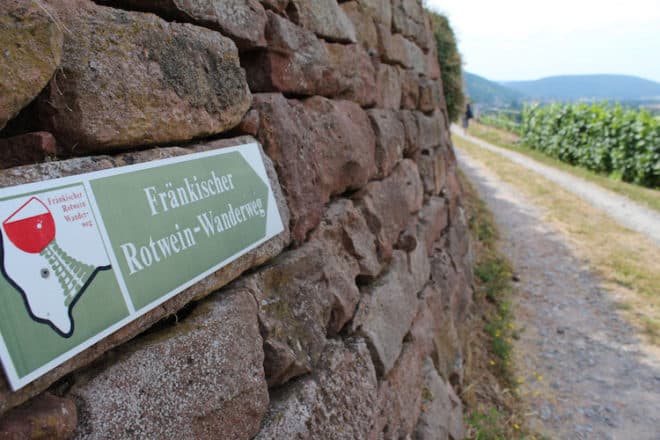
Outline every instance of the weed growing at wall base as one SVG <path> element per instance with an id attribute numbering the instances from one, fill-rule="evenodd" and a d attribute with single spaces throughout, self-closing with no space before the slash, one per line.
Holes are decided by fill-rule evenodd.
<path id="1" fill-rule="evenodd" d="M 513 338 L 517 337 L 510 298 L 512 270 L 509 263 L 496 249 L 498 234 L 492 215 L 465 177 L 461 175 L 461 182 L 465 190 L 464 203 L 468 219 L 476 263 L 473 269 L 476 281 L 474 300 L 474 331 L 468 349 L 465 372 L 465 385 L 462 397 L 466 405 L 466 418 L 469 438 L 477 440 L 499 440 L 536 438 L 527 431 L 524 422 L 524 415 L 514 390 L 515 384 L 512 361 Z"/>

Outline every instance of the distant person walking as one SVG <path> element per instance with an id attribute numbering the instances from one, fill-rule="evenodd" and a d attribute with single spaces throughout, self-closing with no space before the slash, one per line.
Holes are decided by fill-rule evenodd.
<path id="1" fill-rule="evenodd" d="M 469 120 L 473 118 L 473 115 L 471 107 L 469 101 L 466 105 L 466 108 L 464 113 L 462 117 L 462 125 L 465 133 L 467 133 L 467 131 L 469 124 Z"/>

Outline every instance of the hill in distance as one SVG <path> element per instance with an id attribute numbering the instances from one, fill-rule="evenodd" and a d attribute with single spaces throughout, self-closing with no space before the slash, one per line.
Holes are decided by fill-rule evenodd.
<path id="1" fill-rule="evenodd" d="M 526 97 L 523 93 L 472 73 L 464 72 L 464 77 L 466 92 L 472 102 L 487 107 L 512 108 L 516 108 L 521 106 Z"/>
<path id="2" fill-rule="evenodd" d="M 623 75 L 599 74 L 597 75 L 571 75 L 553 76 L 531 81 L 507 81 L 499 83 L 531 98 L 545 101 L 550 100 L 564 101 L 595 100 L 639 101 L 660 98 L 660 83 L 633 76 Z"/>

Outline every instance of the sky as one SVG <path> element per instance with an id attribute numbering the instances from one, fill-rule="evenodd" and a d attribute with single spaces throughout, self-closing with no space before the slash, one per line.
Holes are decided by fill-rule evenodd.
<path id="1" fill-rule="evenodd" d="M 511 80 L 531 80 L 553 75 L 610 73 L 634 75 L 660 82 L 660 0 L 628 0 L 624 1 L 604 0 L 478 0 L 426 0 L 426 7 L 447 15 L 456 34 L 466 70 L 496 81 Z"/>

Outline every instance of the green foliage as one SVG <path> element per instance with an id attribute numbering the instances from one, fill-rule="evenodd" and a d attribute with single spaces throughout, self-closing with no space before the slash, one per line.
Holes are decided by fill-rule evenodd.
<path id="1" fill-rule="evenodd" d="M 482 283 L 487 298 L 492 301 L 496 301 L 501 299 L 502 293 L 508 289 L 511 271 L 507 263 L 503 258 L 496 255 L 487 255 L 489 256 L 478 263 L 474 268 L 474 273 Z"/>
<path id="2" fill-rule="evenodd" d="M 490 343 L 489 349 L 492 355 L 490 366 L 496 370 L 501 380 L 509 387 L 513 384 L 513 374 L 511 364 L 513 345 L 512 340 L 516 335 L 511 300 L 511 285 L 512 269 L 508 261 L 497 250 L 496 244 L 498 233 L 493 217 L 483 201 L 474 198 L 473 193 L 474 189 L 466 184 L 470 199 L 468 203 L 468 221 L 472 238 L 477 240 L 477 261 L 472 271 L 477 279 L 475 295 L 477 300 L 484 299 L 494 306 L 484 317 L 485 321 L 484 330 L 489 337 Z"/>
<path id="3" fill-rule="evenodd" d="M 430 11 L 428 11 L 431 20 L 437 48 L 438 59 L 442 75 L 443 90 L 446 100 L 449 119 L 455 122 L 463 112 L 465 103 L 463 88 L 462 61 L 459 53 L 455 36 L 447 17 L 443 15 Z"/>
<path id="4" fill-rule="evenodd" d="M 476 411 L 469 415 L 467 422 L 472 428 L 471 438 L 475 440 L 505 440 L 510 439 L 506 421 L 507 416 L 493 407 L 487 412 L 482 412 Z"/>
<path id="5" fill-rule="evenodd" d="M 582 166 L 593 171 L 612 174 L 624 181 L 631 182 L 652 188 L 660 187 L 660 121 L 644 110 L 639 111 L 626 109 L 619 105 L 595 104 L 570 104 L 572 105 L 554 104 L 546 106 L 530 105 L 524 107 L 520 132 L 524 144 L 569 164 Z"/>
<path id="6" fill-rule="evenodd" d="M 513 323 L 512 305 L 510 300 L 511 292 L 510 282 L 511 278 L 511 269 L 507 261 L 496 253 L 488 252 L 480 258 L 473 270 L 479 281 L 478 286 L 478 294 L 484 295 L 486 299 L 495 305 L 495 309 L 486 321 L 484 330 L 490 336 L 492 357 L 491 364 L 497 370 L 501 379 L 510 387 L 513 383 L 513 373 L 511 367 L 511 360 L 513 348 L 512 339 L 516 336 L 514 331 L 515 327 Z"/>

